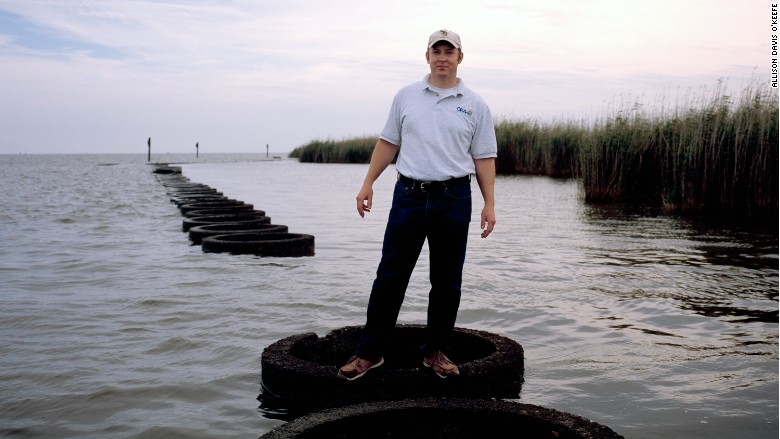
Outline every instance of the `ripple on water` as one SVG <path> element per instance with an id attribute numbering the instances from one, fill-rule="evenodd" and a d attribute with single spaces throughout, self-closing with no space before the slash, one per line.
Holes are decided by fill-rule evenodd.
<path id="1" fill-rule="evenodd" d="M 314 258 L 267 258 L 203 253 L 181 230 L 182 217 L 140 155 L 121 156 L 13 156 L 0 159 L 0 177 L 8 203 L 0 212 L 0 230 L 5 238 L 0 256 L 0 326 L 4 327 L 0 348 L 0 434 L 34 437 L 258 437 L 283 421 L 258 409 L 260 355 L 265 346 L 296 333 L 314 332 L 321 336 L 338 327 L 361 324 L 381 249 L 381 240 L 394 177 L 389 171 L 375 183 L 375 209 L 363 220 L 354 213 L 354 194 L 367 169 L 362 165 L 308 165 L 289 160 L 262 162 L 242 156 L 201 157 L 198 162 L 182 165 L 186 176 L 267 211 L 275 223 L 317 238 Z M 606 425 L 629 438 L 777 437 L 778 279 L 777 232 L 716 225 L 669 216 L 645 216 L 615 208 L 582 204 L 576 182 L 533 177 L 498 177 L 496 184 L 498 226 L 489 239 L 478 239 L 479 194 L 476 198 L 458 325 L 502 334 L 521 343 L 525 351 L 525 380 L 519 400 L 581 415 Z M 424 248 L 398 322 L 419 323 L 426 321 L 429 266 Z"/>

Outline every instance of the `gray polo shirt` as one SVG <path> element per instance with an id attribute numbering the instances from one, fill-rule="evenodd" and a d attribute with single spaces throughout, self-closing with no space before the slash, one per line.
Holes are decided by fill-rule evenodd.
<path id="1" fill-rule="evenodd" d="M 424 181 L 439 181 L 474 174 L 475 170 L 474 159 L 497 157 L 497 146 L 492 113 L 481 97 L 466 87 L 461 79 L 453 89 L 438 89 L 430 86 L 427 75 L 423 80 L 402 88 L 394 98 L 386 124 L 379 137 L 400 148 L 395 170 L 408 177 Z"/>

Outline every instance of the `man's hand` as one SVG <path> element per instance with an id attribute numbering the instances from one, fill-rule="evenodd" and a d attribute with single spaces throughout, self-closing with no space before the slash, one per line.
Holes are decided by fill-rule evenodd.
<path id="1" fill-rule="evenodd" d="M 481 226 L 482 232 L 481 237 L 485 238 L 491 234 L 495 225 L 496 221 L 494 206 L 495 206 L 494 190 L 495 178 L 495 158 L 487 158 L 483 159 L 474 159 L 477 181 L 479 186 L 485 203 L 481 215 Z"/>
<path id="2" fill-rule="evenodd" d="M 363 218 L 366 212 L 370 212 L 372 206 L 373 190 L 371 185 L 364 185 L 361 189 L 356 198 L 358 214 Z"/>
<path id="3" fill-rule="evenodd" d="M 485 238 L 489 236 L 493 230 L 496 223 L 494 209 L 487 206 L 485 206 L 482 211 L 481 216 L 481 222 L 480 226 L 482 230 L 481 237 Z"/>
<path id="4" fill-rule="evenodd" d="M 392 161 L 399 147 L 388 142 L 380 138 L 377 142 L 374 148 L 367 173 L 362 186 L 356 198 L 358 212 L 362 219 L 366 212 L 370 212 L 372 206 L 373 190 L 372 185 Z"/>

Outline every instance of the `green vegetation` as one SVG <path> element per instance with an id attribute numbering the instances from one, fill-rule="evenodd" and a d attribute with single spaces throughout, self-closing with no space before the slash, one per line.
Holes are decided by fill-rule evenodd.
<path id="1" fill-rule="evenodd" d="M 365 136 L 362 137 L 338 141 L 329 140 L 323 141 L 316 140 L 295 149 L 288 156 L 292 158 L 298 158 L 300 162 L 323 163 L 369 163 L 373 149 L 377 140 L 377 136 Z"/>
<path id="2" fill-rule="evenodd" d="M 580 162 L 579 151 L 580 145 L 589 137 L 589 130 L 584 125 L 570 122 L 551 124 L 543 124 L 531 121 L 521 122 L 504 120 L 496 123 L 496 133 L 498 146 L 496 164 L 498 174 L 519 174 L 542 175 L 554 177 L 576 177 L 579 173 Z"/>
<path id="3" fill-rule="evenodd" d="M 648 115 L 635 108 L 594 126 L 580 145 L 580 179 L 586 200 L 597 202 L 635 202 L 663 207 L 668 211 L 716 216 L 769 217 L 777 218 L 778 204 L 778 97 L 776 89 L 754 86 L 745 87 L 737 103 L 718 86 L 710 98 L 695 98 L 699 104 L 678 106 L 670 113 L 661 112 L 655 115 Z"/>
<path id="4" fill-rule="evenodd" d="M 645 113 L 641 104 L 634 104 L 594 123 L 574 122 L 498 121 L 495 126 L 498 143 L 497 172 L 501 174 L 528 174 L 577 179 L 588 202 L 640 203 L 679 213 L 721 216 L 778 219 L 778 95 L 776 89 L 755 83 L 744 88 L 738 98 L 728 95 L 719 84 L 709 97 L 692 95 L 683 103 L 678 103 L 670 110 L 661 109 L 651 114 Z M 329 163 L 368 163 L 377 137 L 368 136 L 344 141 L 314 141 L 293 151 L 290 156 L 306 162 Z"/>

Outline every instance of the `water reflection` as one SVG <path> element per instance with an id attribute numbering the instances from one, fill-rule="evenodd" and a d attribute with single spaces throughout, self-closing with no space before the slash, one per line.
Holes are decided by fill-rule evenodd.
<path id="1" fill-rule="evenodd" d="M 686 304 L 682 308 L 704 316 L 724 318 L 733 323 L 746 323 L 755 322 L 778 323 L 778 310 L 758 310 L 741 307 L 725 306 L 720 306 L 711 303 L 703 304 L 690 302 Z"/>
<path id="2" fill-rule="evenodd" d="M 579 244 L 583 257 L 582 264 L 586 264 L 592 277 L 607 281 L 606 293 L 626 298 L 641 298 L 654 297 L 674 300 L 680 309 L 703 316 L 716 318 L 733 323 L 778 323 L 776 303 L 778 298 L 778 242 L 777 229 L 766 225 L 727 225 L 666 215 L 658 215 L 651 211 L 614 205 L 587 205 L 582 209 L 580 218 L 591 239 Z M 754 281 L 745 283 L 746 277 Z"/>

